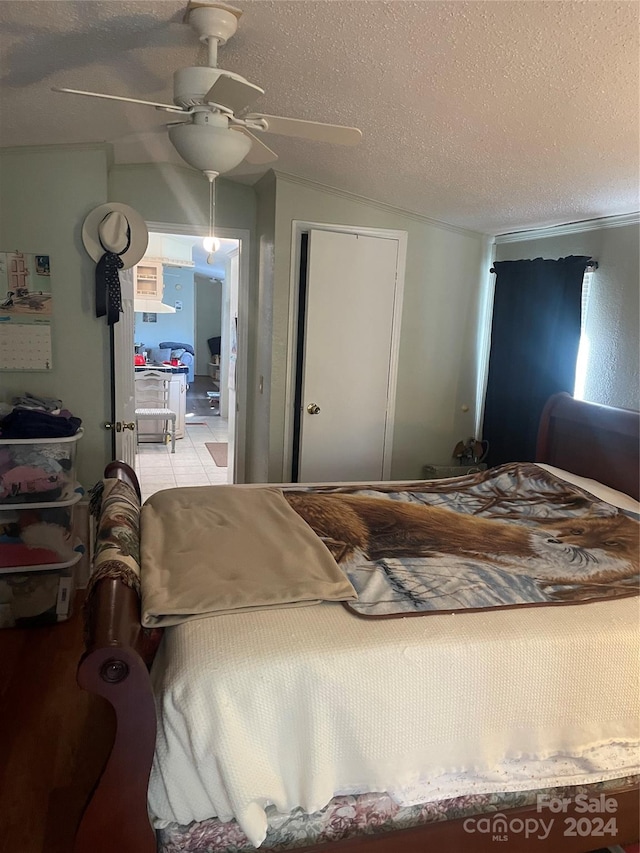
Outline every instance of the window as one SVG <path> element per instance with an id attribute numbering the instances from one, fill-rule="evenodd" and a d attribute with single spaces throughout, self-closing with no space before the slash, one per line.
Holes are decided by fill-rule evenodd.
<path id="1" fill-rule="evenodd" d="M 589 300 L 589 294 L 592 278 L 594 271 L 594 267 L 587 267 L 584 274 L 582 286 L 581 303 L 581 332 L 576 367 L 576 373 L 574 391 L 573 396 L 579 400 L 584 400 L 584 395 L 590 344 L 586 329 L 586 324 Z"/>

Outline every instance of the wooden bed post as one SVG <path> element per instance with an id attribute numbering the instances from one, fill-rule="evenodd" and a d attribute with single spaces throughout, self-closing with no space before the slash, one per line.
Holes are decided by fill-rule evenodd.
<path id="1" fill-rule="evenodd" d="M 115 711 L 116 729 L 112 750 L 81 819 L 76 835 L 73 853 L 157 853 L 156 837 L 147 815 L 147 792 L 156 739 L 156 712 L 148 668 L 152 662 L 162 634 L 161 630 L 145 631 L 140 624 L 140 601 L 138 592 L 117 578 L 106 577 L 97 581 L 89 595 L 86 614 L 86 651 L 79 664 L 77 678 L 80 687 L 107 700 Z M 105 477 L 121 479 L 133 488 L 139 499 L 140 491 L 135 473 L 123 463 L 115 461 L 106 466 Z"/>
<path id="2" fill-rule="evenodd" d="M 74 853 L 153 853 L 157 850 L 155 833 L 146 817 L 148 780 L 155 746 L 156 724 L 155 712 L 147 668 L 142 659 L 132 648 L 107 647 L 95 650 L 82 659 L 78 672 L 78 682 L 85 690 L 102 696 L 110 702 L 116 714 L 116 732 L 113 747 L 105 768 L 82 819 L 75 841 Z"/>

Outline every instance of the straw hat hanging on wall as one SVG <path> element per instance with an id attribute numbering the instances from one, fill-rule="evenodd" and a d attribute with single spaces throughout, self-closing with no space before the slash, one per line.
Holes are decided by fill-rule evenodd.
<path id="1" fill-rule="evenodd" d="M 89 213 L 82 226 L 82 238 L 86 251 L 96 263 L 96 317 L 106 316 L 108 325 L 112 325 L 118 321 L 121 308 L 120 282 L 118 273 L 119 269 L 129 269 L 139 262 L 144 255 L 148 244 L 148 230 L 142 217 L 132 208 L 127 205 L 115 202 L 110 202 L 99 206 Z"/>

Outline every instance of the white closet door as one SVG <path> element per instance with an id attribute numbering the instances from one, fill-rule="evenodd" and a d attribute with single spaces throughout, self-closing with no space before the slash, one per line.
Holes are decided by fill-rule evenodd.
<path id="1" fill-rule="evenodd" d="M 309 235 L 307 291 L 305 322 L 298 480 L 302 482 L 346 480 L 378 480 L 383 478 L 385 458 L 385 438 L 393 364 L 392 349 L 398 256 L 398 240 L 312 229 Z"/>

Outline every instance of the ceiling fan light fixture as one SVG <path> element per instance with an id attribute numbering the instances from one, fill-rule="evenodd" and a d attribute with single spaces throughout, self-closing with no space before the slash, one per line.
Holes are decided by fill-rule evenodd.
<path id="1" fill-rule="evenodd" d="M 221 127 L 210 124 L 200 124 L 187 123 L 169 127 L 169 137 L 179 155 L 192 167 L 204 172 L 213 171 L 219 174 L 229 171 L 241 163 L 248 153 L 252 145 L 251 140 L 242 134 L 233 132 L 227 127 Z"/>

